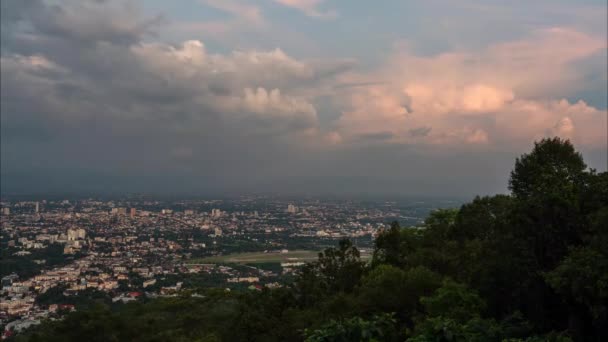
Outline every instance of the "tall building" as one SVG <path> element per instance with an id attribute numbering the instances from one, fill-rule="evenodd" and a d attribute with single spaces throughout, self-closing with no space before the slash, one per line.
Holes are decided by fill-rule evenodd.
<path id="1" fill-rule="evenodd" d="M 130 217 L 133 218 L 136 216 L 137 212 L 136 208 L 131 208 L 130 211 Z"/>
<path id="2" fill-rule="evenodd" d="M 36 202 L 35 205 L 35 213 L 39 213 L 40 209 L 39 206 L 39 202 Z"/>
<path id="3" fill-rule="evenodd" d="M 297 213 L 298 209 L 298 207 L 292 204 L 289 204 L 287 208 L 287 212 L 291 214 L 293 214 Z"/>
<path id="4" fill-rule="evenodd" d="M 86 232 L 83 228 L 80 228 L 76 229 L 68 229 L 67 234 L 67 240 L 70 241 L 74 241 L 87 238 L 86 237 Z"/>
<path id="5" fill-rule="evenodd" d="M 6 216 L 9 216 L 10 214 L 10 208 L 6 207 L 2 208 L 2 214 Z"/>

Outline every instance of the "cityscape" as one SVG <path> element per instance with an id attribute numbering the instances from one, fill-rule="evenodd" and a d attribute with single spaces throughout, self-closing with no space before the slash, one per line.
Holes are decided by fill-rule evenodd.
<path id="1" fill-rule="evenodd" d="M 0 342 L 608 342 L 608 4 L 606 0 L 459 0 L 178 0 L 0 0 Z"/>
<path id="2" fill-rule="evenodd" d="M 435 209 L 458 206 L 459 202 L 453 200 L 395 201 L 300 200 L 293 201 L 265 196 L 251 196 L 230 200 L 196 200 L 164 201 L 136 198 L 117 200 L 68 200 L 2 201 L 2 301 L 0 305 L 0 317 L 5 334 L 11 334 L 40 323 L 43 319 L 57 317 L 76 309 L 77 297 L 107 296 L 114 302 L 126 303 L 146 297 L 175 296 L 182 290 L 194 290 L 206 286 L 253 290 L 283 286 L 304 263 L 316 259 L 317 253 L 343 239 L 351 239 L 359 248 L 363 258 L 368 258 L 376 235 L 396 221 L 409 226 L 421 225 L 428 214 Z"/>

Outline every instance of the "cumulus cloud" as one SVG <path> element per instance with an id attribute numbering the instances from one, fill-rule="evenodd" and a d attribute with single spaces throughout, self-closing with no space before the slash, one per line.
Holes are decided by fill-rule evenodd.
<path id="1" fill-rule="evenodd" d="M 497 146 L 504 144 L 529 144 L 535 139 L 554 134 L 570 138 L 577 143 L 593 146 L 602 146 L 605 142 L 605 129 L 606 111 L 595 108 L 583 102 L 551 97 L 554 94 L 568 93 L 585 86 L 574 66 L 575 62 L 606 49 L 606 43 L 603 39 L 568 29 L 554 28 L 536 32 L 526 39 L 492 45 L 481 51 L 449 52 L 428 56 L 416 56 L 407 47 L 397 50 L 383 67 L 367 74 L 350 74 L 345 76 L 348 82 L 362 83 L 376 81 L 368 86 L 354 88 L 344 94 L 346 108 L 335 127 L 343 138 L 389 131 L 394 134 L 393 142 L 403 143 L 423 141 L 430 144 L 491 144 Z M 419 126 L 431 128 L 423 135 L 414 133 Z"/>
<path id="2" fill-rule="evenodd" d="M 325 141 L 313 101 L 314 92 L 308 90 L 329 82 L 344 69 L 344 63 L 318 63 L 296 59 L 278 48 L 269 50 L 236 50 L 223 53 L 210 53 L 202 41 L 191 40 L 178 44 L 151 42 L 146 38 L 155 29 L 153 20 L 142 16 L 140 9 L 118 2 L 74 2 L 53 5 L 43 2 L 33 2 L 18 15 L 14 15 L 11 28 L 15 34 L 5 46 L 3 41 L 0 71 L 2 84 L 2 168 L 3 180 L 19 178 L 25 169 L 45 169 L 51 174 L 76 172 L 119 175 L 142 173 L 177 175 L 197 171 L 207 175 L 221 174 L 222 184 L 239 172 L 229 172 L 242 162 L 251 171 L 251 183 L 271 161 L 269 155 L 277 158 L 312 142 Z M 37 165 L 45 159 L 47 166 Z M 107 15 L 114 17 L 102 22 Z"/>

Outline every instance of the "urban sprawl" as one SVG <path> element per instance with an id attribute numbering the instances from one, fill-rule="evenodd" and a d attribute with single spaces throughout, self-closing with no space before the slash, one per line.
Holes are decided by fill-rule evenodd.
<path id="1" fill-rule="evenodd" d="M 358 246 L 363 256 L 372 248 L 374 235 L 395 220 L 415 227 L 432 210 L 439 207 L 454 206 L 454 202 L 397 201 L 393 202 L 359 202 L 339 200 L 290 200 L 251 196 L 232 200 L 197 200 L 165 201 L 134 198 L 119 200 L 71 200 L 1 201 L 2 290 L 0 316 L 4 339 L 46 319 L 59 319 L 65 313 L 76 310 L 83 298 L 107 297 L 116 304 L 161 296 L 174 296 L 183 291 L 196 291 L 197 287 L 215 287 L 228 289 L 259 290 L 264 287 L 282 286 L 298 268 L 325 248 L 335 246 L 339 239 L 349 238 Z"/>

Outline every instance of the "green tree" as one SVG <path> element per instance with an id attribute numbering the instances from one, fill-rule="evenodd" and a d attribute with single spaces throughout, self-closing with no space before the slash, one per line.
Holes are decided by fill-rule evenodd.
<path id="1" fill-rule="evenodd" d="M 339 321 L 333 320 L 319 329 L 305 331 L 306 338 L 305 342 L 351 342 L 364 341 L 368 342 L 385 341 L 396 341 L 397 337 L 395 325 L 395 320 L 390 313 L 374 316 L 371 320 L 367 320 L 360 317 L 354 317 Z"/>
<path id="2" fill-rule="evenodd" d="M 295 289 L 300 302 L 306 306 L 325 296 L 341 292 L 352 292 L 354 288 L 358 285 L 365 270 L 365 263 L 361 261 L 359 251 L 352 244 L 351 240 L 340 240 L 338 248 L 329 248 L 319 254 L 318 260 L 309 264 L 301 270 L 295 282 Z"/>
<path id="3" fill-rule="evenodd" d="M 433 296 L 423 297 L 421 301 L 427 313 L 424 319 L 417 325 L 412 337 L 407 340 L 411 342 L 434 341 L 500 341 L 503 334 L 501 326 L 493 320 L 480 317 L 485 305 L 479 295 L 462 284 L 446 280 Z"/>
<path id="4" fill-rule="evenodd" d="M 563 261 L 553 270 L 545 274 L 545 279 L 550 286 L 569 303 L 569 330 L 575 335 L 576 339 L 581 340 L 592 334 L 593 330 L 602 339 L 608 339 L 608 261 L 607 250 L 599 251 L 589 247 L 574 247 Z"/>

